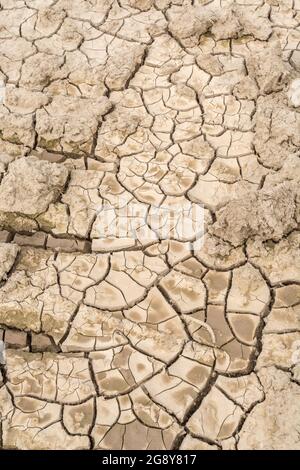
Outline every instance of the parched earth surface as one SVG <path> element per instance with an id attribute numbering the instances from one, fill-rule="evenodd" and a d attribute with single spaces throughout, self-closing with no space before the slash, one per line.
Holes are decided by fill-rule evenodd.
<path id="1" fill-rule="evenodd" d="M 300 449 L 300 271 L 299 267 L 300 173 L 300 0 L 0 0 L 0 79 L 3 102 L 0 108 L 0 339 L 5 343 L 5 353 L 1 350 L 0 395 L 0 447 L 6 449 Z M 166 236 L 150 214 L 154 207 L 171 209 L 180 205 L 192 221 L 195 207 L 204 207 L 204 230 L 196 237 L 185 237 L 173 226 Z M 130 211 L 130 227 L 123 209 Z M 116 228 L 121 229 L 122 236 L 115 236 Z"/>

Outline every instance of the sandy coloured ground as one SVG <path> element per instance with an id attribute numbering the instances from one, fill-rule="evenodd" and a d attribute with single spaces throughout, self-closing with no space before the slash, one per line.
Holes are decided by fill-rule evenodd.
<path id="1" fill-rule="evenodd" d="M 0 337 L 7 351 L 0 350 L 0 447 L 7 449 L 300 449 L 300 270 L 299 266 L 300 176 L 300 0 L 0 0 L 0 129 Z M 176 226 L 164 234 L 152 211 L 180 207 L 187 215 L 182 224 L 189 228 L 200 204 L 204 209 L 204 231 L 184 236 Z M 124 209 L 131 214 L 129 228 Z"/>

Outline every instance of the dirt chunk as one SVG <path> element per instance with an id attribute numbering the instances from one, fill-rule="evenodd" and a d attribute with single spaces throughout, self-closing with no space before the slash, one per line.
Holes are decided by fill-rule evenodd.
<path id="1" fill-rule="evenodd" d="M 211 226 L 211 232 L 235 246 L 242 245 L 249 237 L 257 237 L 263 241 L 270 240 L 279 240 L 291 230 L 297 226 L 295 219 L 296 208 L 295 199 L 295 191 L 287 184 L 283 184 L 272 190 L 261 190 L 231 201 L 217 212 L 217 221 Z"/>
<path id="2" fill-rule="evenodd" d="M 4 177 L 0 185 L 0 226 L 8 226 L 12 228 L 17 224 L 18 218 L 32 218 L 46 211 L 51 203 L 55 201 L 66 184 L 68 173 L 67 169 L 63 166 L 58 164 L 51 164 L 48 162 L 39 160 L 35 157 L 23 157 L 9 164 L 8 172 Z"/>

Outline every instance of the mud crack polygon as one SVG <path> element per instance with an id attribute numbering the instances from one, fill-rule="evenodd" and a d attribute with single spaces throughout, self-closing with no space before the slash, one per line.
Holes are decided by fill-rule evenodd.
<path id="1" fill-rule="evenodd" d="M 300 270 L 299 266 L 300 176 L 300 0 L 0 0 L 0 449 L 225 449 L 300 449 Z M 159 222 L 170 214 L 168 229 Z"/>

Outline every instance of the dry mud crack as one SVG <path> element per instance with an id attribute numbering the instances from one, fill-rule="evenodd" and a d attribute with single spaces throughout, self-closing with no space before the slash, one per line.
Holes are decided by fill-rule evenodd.
<path id="1" fill-rule="evenodd" d="M 300 449 L 300 300 L 299 235 L 300 207 L 300 0 L 0 0 L 0 441 L 1 449 L 186 449 L 191 450 Z M 157 211 L 173 212 L 180 206 L 181 218 L 166 230 L 160 224 Z M 203 230 L 188 236 L 180 229 L 195 226 L 198 207 L 202 208 Z"/>

